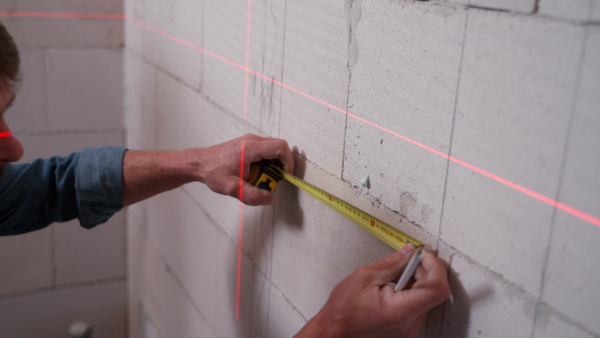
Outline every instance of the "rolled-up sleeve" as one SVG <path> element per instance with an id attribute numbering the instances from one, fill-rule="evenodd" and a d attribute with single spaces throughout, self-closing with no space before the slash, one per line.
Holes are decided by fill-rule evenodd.
<path id="1" fill-rule="evenodd" d="M 55 222 L 63 222 L 78 218 L 83 227 L 90 228 L 105 222 L 115 213 L 121 210 L 123 202 L 123 159 L 126 149 L 118 147 L 102 147 L 98 148 L 86 148 L 82 152 L 72 154 L 66 157 L 55 157 L 44 160 L 37 160 L 27 164 L 7 165 L 6 175 L 0 179 L 0 235 L 15 235 L 41 229 Z"/>

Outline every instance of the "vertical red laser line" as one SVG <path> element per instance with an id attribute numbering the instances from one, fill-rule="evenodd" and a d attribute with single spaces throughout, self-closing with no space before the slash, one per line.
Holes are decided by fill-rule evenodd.
<path id="1" fill-rule="evenodd" d="M 82 18 L 105 19 L 125 19 L 176 42 L 205 54 L 223 62 L 257 76 L 298 94 L 347 115 L 415 145 L 496 181 L 518 191 L 570 214 L 592 224 L 600 227 L 600 218 L 593 216 L 582 211 L 531 190 L 479 168 L 410 139 L 367 120 L 359 117 L 314 97 L 250 69 L 241 65 L 170 34 L 156 28 L 138 19 L 126 17 L 122 14 L 67 13 L 35 12 L 0 11 L 0 16 L 11 16 L 63 18 Z"/>
<path id="2" fill-rule="evenodd" d="M 242 201 L 244 181 L 244 164 L 245 142 L 242 142 L 242 146 L 240 164 L 240 190 L 239 194 L 240 206 L 240 214 L 238 234 L 238 255 L 237 270 L 236 293 L 236 300 L 235 319 L 239 320 L 241 297 L 241 274 L 242 258 L 243 236 L 243 211 L 244 205 Z M 246 44 L 245 73 L 244 91 L 243 112 L 244 121 L 247 119 L 248 101 L 248 87 L 249 75 L 248 71 L 249 67 L 250 48 L 251 12 L 251 8 L 252 4 L 251 0 L 248 0 L 247 17 Z"/>

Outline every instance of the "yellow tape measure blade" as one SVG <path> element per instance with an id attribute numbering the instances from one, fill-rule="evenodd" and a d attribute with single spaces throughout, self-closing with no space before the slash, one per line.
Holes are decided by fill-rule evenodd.
<path id="1" fill-rule="evenodd" d="M 344 201 L 327 192 L 308 183 L 280 169 L 279 173 L 288 181 L 302 190 L 308 193 L 341 214 L 394 249 L 398 250 L 405 246 L 409 241 L 417 246 L 422 244 L 421 242 L 405 234 L 397 229 Z"/>

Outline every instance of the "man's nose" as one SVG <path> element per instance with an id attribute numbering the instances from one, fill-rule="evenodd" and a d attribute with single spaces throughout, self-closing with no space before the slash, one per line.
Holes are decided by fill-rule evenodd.
<path id="1" fill-rule="evenodd" d="M 22 145 L 18 139 L 9 131 L 0 131 L 0 161 L 15 162 L 21 159 L 23 155 L 23 149 Z"/>

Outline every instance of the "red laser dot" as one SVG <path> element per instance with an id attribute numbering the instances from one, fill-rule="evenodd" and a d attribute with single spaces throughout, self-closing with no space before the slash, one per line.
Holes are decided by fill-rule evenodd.
<path id="1" fill-rule="evenodd" d="M 4 138 L 9 137 L 12 135 L 12 132 L 8 131 L 6 132 L 0 132 L 0 138 Z"/>

